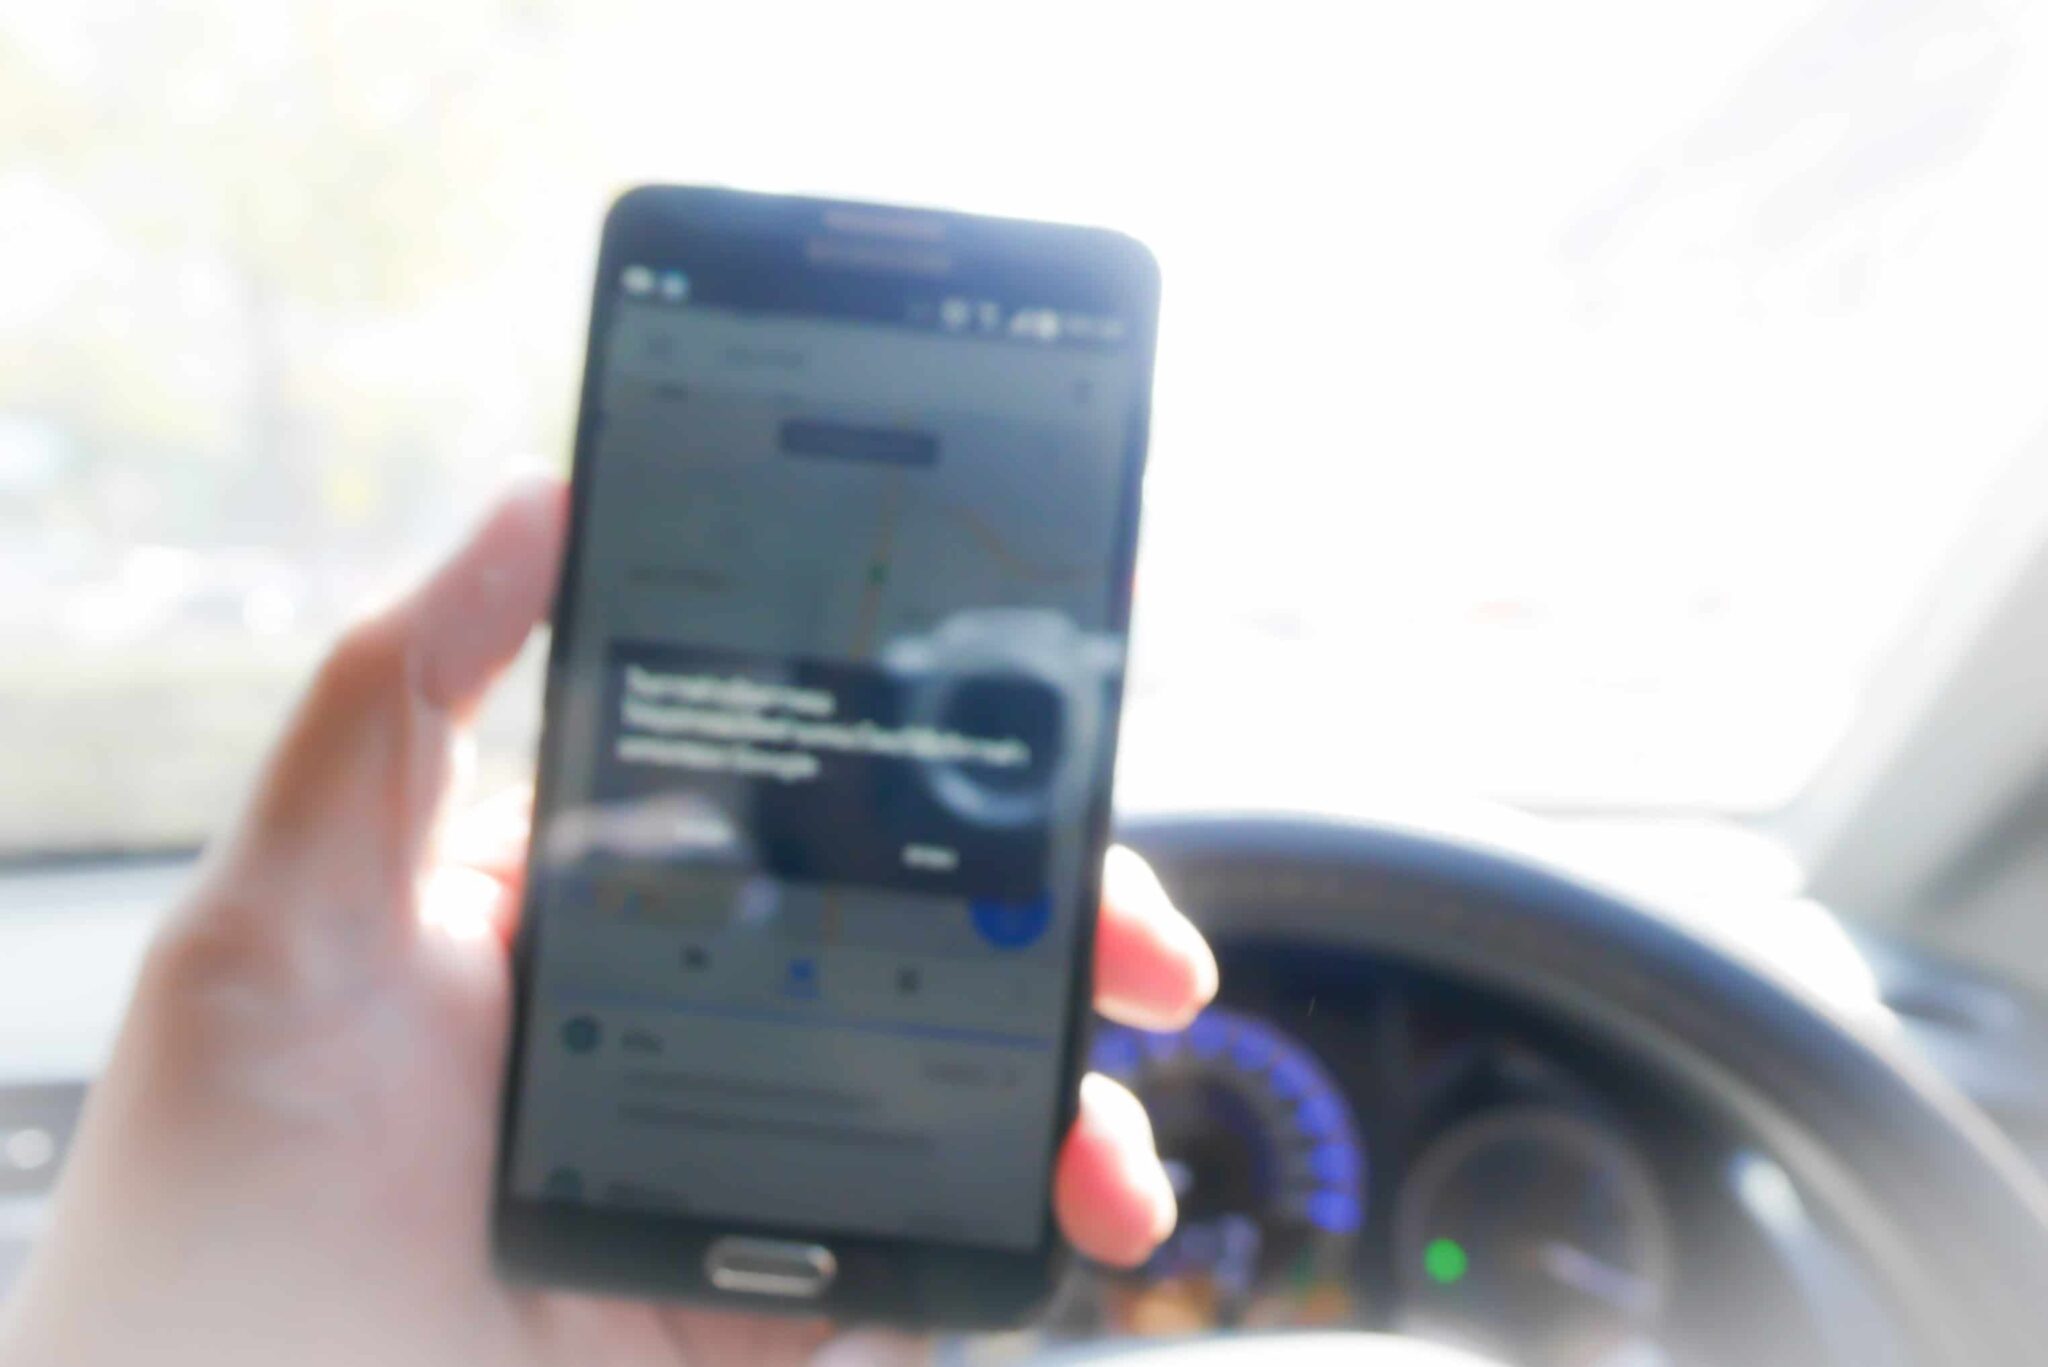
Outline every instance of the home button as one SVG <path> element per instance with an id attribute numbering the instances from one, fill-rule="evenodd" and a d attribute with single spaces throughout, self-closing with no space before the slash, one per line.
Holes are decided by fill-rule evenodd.
<path id="1" fill-rule="evenodd" d="M 831 1251 L 822 1245 L 734 1236 L 717 1239 L 705 1252 L 704 1267 L 711 1284 L 719 1290 L 744 1292 L 788 1298 L 816 1298 L 830 1286 L 837 1272 L 837 1261 Z"/>

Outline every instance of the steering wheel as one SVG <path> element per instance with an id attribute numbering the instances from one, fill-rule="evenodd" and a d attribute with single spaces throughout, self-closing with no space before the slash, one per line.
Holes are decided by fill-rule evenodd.
<path id="1" fill-rule="evenodd" d="M 1567 1018 L 1685 1080 L 1731 1111 L 1822 1195 L 1870 1260 L 1937 1364 L 2018 1363 L 2048 1354 L 2048 1186 L 1979 1112 L 1901 1045 L 1850 1019 L 1772 967 L 1710 943 L 1630 900 L 1525 855 L 1423 831 L 1322 819 L 1205 816 L 1137 819 L 1118 834 L 1152 861 L 1167 886 L 1213 938 L 1286 935 L 1310 944 L 1335 940 L 1328 909 L 1268 893 L 1283 880 L 1320 879 L 1359 909 L 1342 922 L 1341 945 L 1480 984 Z M 1411 1341 L 1348 1335 L 1347 1361 L 1394 1366 L 1448 1360 Z M 1086 1352 L 1075 1359 L 1194 1367 L 1205 1348 L 1192 1345 Z M 1329 1357 L 1329 1335 L 1260 1340 L 1254 1361 L 1308 1364 Z"/>

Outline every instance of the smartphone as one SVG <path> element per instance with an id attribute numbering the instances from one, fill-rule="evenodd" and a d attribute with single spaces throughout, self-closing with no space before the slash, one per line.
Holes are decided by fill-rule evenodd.
<path id="1" fill-rule="evenodd" d="M 703 189 L 646 186 L 618 200 L 603 229 L 574 458 L 571 533 L 554 620 L 494 1207 L 494 1252 L 506 1276 L 620 1293 L 925 1326 L 996 1326 L 1022 1320 L 1050 1291 L 1063 1255 L 1049 1200 L 1054 1153 L 1076 1109 L 1125 653 L 1158 292 L 1154 260 L 1131 238 L 1101 230 Z"/>

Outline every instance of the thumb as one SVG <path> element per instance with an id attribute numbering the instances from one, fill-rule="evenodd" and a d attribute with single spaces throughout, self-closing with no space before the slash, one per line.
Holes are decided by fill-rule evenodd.
<path id="1" fill-rule="evenodd" d="M 339 929 L 351 939 L 378 939 L 411 926 L 416 884 L 453 775 L 456 735 L 544 615 L 555 585 L 566 525 L 566 500 L 561 482 L 549 478 L 522 485 L 506 497 L 428 581 L 395 604 L 349 629 L 324 661 L 260 774 L 246 812 L 218 854 L 199 900 L 222 916 L 254 915 L 282 929 Z"/>

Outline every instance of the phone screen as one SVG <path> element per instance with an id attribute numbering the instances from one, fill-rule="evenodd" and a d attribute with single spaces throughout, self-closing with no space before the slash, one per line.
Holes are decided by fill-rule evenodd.
<path id="1" fill-rule="evenodd" d="M 578 470 L 577 517 L 556 642 L 528 901 L 524 1017 L 508 1175 L 516 1197 L 701 1219 L 1026 1251 L 1042 1242 L 1074 995 L 1113 750 L 1145 370 L 1132 336 L 1150 320 L 871 274 L 778 268 L 716 253 L 613 264 L 597 311 Z"/>

